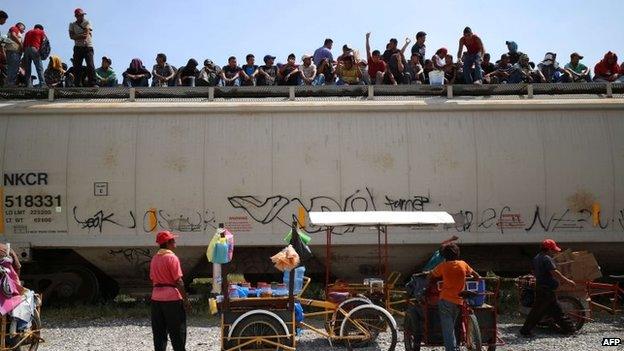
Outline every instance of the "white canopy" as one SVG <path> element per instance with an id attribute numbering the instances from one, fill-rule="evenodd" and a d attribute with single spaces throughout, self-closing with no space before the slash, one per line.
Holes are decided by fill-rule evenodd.
<path id="1" fill-rule="evenodd" d="M 455 222 L 452 216 L 446 212 L 442 211 L 416 211 L 412 212 L 376 211 L 348 211 L 344 212 L 309 212 L 310 223 L 317 226 L 368 226 L 387 225 L 391 226 L 430 225 L 454 224 Z"/>

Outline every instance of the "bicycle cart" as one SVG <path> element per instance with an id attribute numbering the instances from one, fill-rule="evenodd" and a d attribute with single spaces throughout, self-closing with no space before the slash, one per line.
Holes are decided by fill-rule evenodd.
<path id="1" fill-rule="evenodd" d="M 34 298 L 35 307 L 34 305 L 32 320 L 29 327 L 21 328 L 19 324 L 15 318 L 6 315 L 0 316 L 0 351 L 36 351 L 43 340 L 41 337 L 41 320 L 40 316 L 41 308 L 41 296 L 35 293 Z"/>
<path id="2" fill-rule="evenodd" d="M 383 350 L 394 351 L 397 341 L 397 327 L 396 322 L 390 313 L 382 307 L 372 304 L 364 298 L 356 298 L 339 301 L 306 299 L 302 297 L 310 282 L 310 278 L 304 277 L 305 284 L 298 294 L 294 294 L 294 268 L 290 273 L 288 295 L 279 297 L 272 296 L 239 298 L 230 298 L 228 293 L 224 294 L 223 301 L 218 304 L 218 309 L 221 313 L 221 350 L 226 351 L 249 350 L 296 350 L 297 328 L 307 329 L 327 339 L 331 343 L 341 343 L 350 348 L 368 345 L 382 337 L 386 345 Z M 325 317 L 325 328 L 318 328 L 308 323 L 296 319 L 295 302 L 306 308 L 314 307 L 321 310 L 305 314 L 306 318 L 321 316 Z M 228 291 L 227 280 L 222 278 L 222 292 Z M 298 236 L 295 223 L 293 223 L 292 236 Z M 227 263 L 221 267 L 226 278 Z"/>

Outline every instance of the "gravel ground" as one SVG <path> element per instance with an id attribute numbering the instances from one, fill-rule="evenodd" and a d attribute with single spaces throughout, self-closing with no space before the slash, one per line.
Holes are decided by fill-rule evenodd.
<path id="1" fill-rule="evenodd" d="M 46 342 L 40 346 L 40 350 L 92 351 L 99 350 L 113 351 L 130 350 L 153 350 L 151 342 L 152 338 L 149 319 L 118 319 L 114 320 L 101 318 L 87 322 L 65 322 L 45 321 L 43 335 Z M 529 339 L 518 337 L 519 323 L 502 323 L 498 326 L 506 345 L 498 347 L 498 350 L 605 350 L 601 343 L 603 337 L 615 337 L 624 338 L 624 317 L 612 317 L 586 324 L 578 334 L 572 337 L 563 337 L 544 330 L 536 330 L 536 337 Z M 220 332 L 215 319 L 210 322 L 191 320 L 188 329 L 187 350 L 218 350 Z M 297 350 L 310 351 L 331 350 L 329 343 L 310 331 L 304 331 L 299 340 Z M 382 339 L 378 345 L 357 349 L 363 351 L 384 350 Z M 404 351 L 401 335 L 399 331 L 399 342 L 396 351 Z M 442 350 L 441 346 L 436 348 L 424 348 L 424 350 Z M 345 348 L 334 346 L 335 350 L 344 350 Z M 624 345 L 620 347 L 610 349 L 624 349 Z"/>

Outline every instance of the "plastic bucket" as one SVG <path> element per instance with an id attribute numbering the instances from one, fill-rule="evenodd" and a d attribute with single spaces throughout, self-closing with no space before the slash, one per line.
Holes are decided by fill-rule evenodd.
<path id="1" fill-rule="evenodd" d="M 440 70 L 435 70 L 430 72 L 429 73 L 429 77 L 430 85 L 444 85 L 444 72 Z"/>

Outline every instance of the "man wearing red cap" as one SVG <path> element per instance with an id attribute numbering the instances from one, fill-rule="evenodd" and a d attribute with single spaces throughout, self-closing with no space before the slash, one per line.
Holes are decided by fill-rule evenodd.
<path id="1" fill-rule="evenodd" d="M 88 20 L 83 17 L 87 14 L 82 9 L 78 8 L 74 12 L 76 19 L 76 21 L 69 24 L 69 35 L 71 39 L 75 41 L 73 52 L 73 64 L 76 71 L 81 67 L 83 59 L 85 60 L 87 68 L 87 84 L 92 87 L 95 83 L 95 76 L 94 53 L 92 38 L 92 28 Z M 79 87 L 82 83 L 83 79 L 80 77 L 76 81 Z"/>
<path id="2" fill-rule="evenodd" d="M 167 346 L 167 336 L 169 336 L 174 351 L 185 351 L 186 335 L 186 311 L 190 306 L 184 287 L 183 276 L 179 260 L 173 251 L 176 247 L 175 239 L 177 236 L 168 231 L 163 231 L 158 233 L 156 240 L 160 247 L 157 253 L 152 259 L 150 265 L 150 276 L 153 286 L 151 301 L 151 317 L 154 347 L 155 351 L 165 351 Z"/>
<path id="3" fill-rule="evenodd" d="M 553 239 L 545 239 L 541 245 L 541 251 L 534 258 L 532 262 L 533 270 L 536 281 L 534 305 L 526 319 L 524 324 L 520 330 L 520 334 L 524 336 L 532 336 L 531 331 L 540 320 L 545 316 L 550 316 L 560 328 L 563 333 L 570 334 L 576 331 L 570 319 L 565 316 L 557 300 L 555 293 L 560 281 L 575 287 L 575 282 L 562 275 L 556 268 L 555 262 L 551 257 L 561 250 Z"/>

